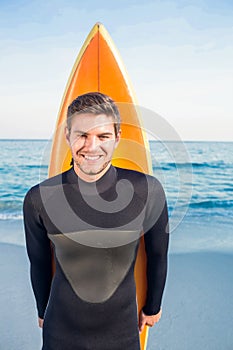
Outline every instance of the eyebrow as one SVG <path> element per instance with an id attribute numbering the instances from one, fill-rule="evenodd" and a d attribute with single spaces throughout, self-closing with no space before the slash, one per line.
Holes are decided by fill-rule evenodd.
<path id="1" fill-rule="evenodd" d="M 104 132 L 96 135 L 99 136 L 105 136 L 106 134 L 106 136 L 110 135 L 108 136 L 115 134 L 112 132 Z M 77 133 L 83 135 L 87 135 L 90 133 L 80 130 L 74 130 L 74 133 Z"/>

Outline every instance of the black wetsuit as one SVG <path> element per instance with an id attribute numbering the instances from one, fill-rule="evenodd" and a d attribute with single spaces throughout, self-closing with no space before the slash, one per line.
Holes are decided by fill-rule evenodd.
<path id="1" fill-rule="evenodd" d="M 43 350 L 140 350 L 137 317 L 137 309 L 134 276 L 134 267 L 140 235 L 145 232 L 144 236 L 148 262 L 147 271 L 148 290 L 146 303 L 143 309 L 146 314 L 151 315 L 159 312 L 167 273 L 168 225 L 167 207 L 164 192 L 160 183 L 153 177 L 134 171 L 111 167 L 98 182 L 88 183 L 81 180 L 76 174 L 73 168 L 64 173 L 49 179 L 30 189 L 25 198 L 24 205 L 24 216 L 27 250 L 31 265 L 31 281 L 37 304 L 39 318 L 44 318 L 43 335 Z M 55 253 L 56 271 L 52 279 L 51 242 Z"/>

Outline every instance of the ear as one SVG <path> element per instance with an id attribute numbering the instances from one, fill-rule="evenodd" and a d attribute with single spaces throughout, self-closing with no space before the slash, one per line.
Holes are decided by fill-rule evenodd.
<path id="1" fill-rule="evenodd" d="M 66 141 L 69 146 L 70 146 L 70 135 L 67 125 L 64 130 Z"/>

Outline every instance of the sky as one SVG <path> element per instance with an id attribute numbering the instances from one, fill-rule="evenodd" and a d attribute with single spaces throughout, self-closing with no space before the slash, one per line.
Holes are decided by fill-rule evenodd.
<path id="1" fill-rule="evenodd" d="M 57 116 L 65 87 L 74 63 L 85 39 L 96 22 L 102 22 L 111 36 L 120 53 L 133 85 L 140 106 L 157 114 L 177 133 L 182 140 L 196 140 L 233 141 L 233 0 L 212 1 L 208 0 L 184 1 L 180 0 L 162 1 L 140 1 L 136 0 L 100 1 L 90 0 L 80 1 L 50 0 L 46 1 L 22 0 L 0 0 L 0 118 L 1 122 L 0 138 L 37 138 L 50 139 L 54 131 Z"/>

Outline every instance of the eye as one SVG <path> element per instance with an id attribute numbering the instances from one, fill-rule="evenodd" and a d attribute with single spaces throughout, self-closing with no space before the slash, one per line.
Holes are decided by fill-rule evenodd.
<path id="1" fill-rule="evenodd" d="M 103 140 L 108 140 L 110 138 L 109 135 L 101 135 L 100 134 L 99 139 L 105 141 Z"/>
<path id="2" fill-rule="evenodd" d="M 87 136 L 88 135 L 84 134 L 77 133 L 76 135 L 77 139 L 84 138 L 84 140 Z"/>

